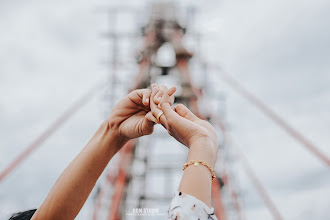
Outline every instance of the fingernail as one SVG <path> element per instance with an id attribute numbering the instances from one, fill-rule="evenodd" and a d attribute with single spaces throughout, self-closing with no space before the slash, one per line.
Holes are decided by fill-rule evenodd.
<path id="1" fill-rule="evenodd" d="M 152 84 L 152 88 L 154 89 L 159 87 L 158 86 L 157 84 Z"/>
<path id="2" fill-rule="evenodd" d="M 146 98 L 145 102 L 148 103 L 149 103 L 149 98 Z"/>

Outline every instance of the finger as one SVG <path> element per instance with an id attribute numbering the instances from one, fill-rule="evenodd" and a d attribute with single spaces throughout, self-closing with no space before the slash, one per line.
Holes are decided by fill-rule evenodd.
<path id="1" fill-rule="evenodd" d="M 175 100 L 175 98 L 174 94 L 176 91 L 176 86 L 174 86 L 170 88 L 168 92 L 168 94 L 170 97 L 170 102 L 172 106 Z"/>
<path id="2" fill-rule="evenodd" d="M 155 83 L 153 83 L 152 85 L 151 83 L 152 93 L 154 95 L 155 95 L 159 89 L 159 85 Z"/>
<path id="3" fill-rule="evenodd" d="M 133 91 L 128 94 L 128 98 L 137 104 L 142 104 L 144 105 L 143 99 L 145 94 L 145 97 L 147 97 L 147 95 L 150 91 L 150 89 L 138 89 Z M 149 99 L 150 101 L 150 98 Z"/>
<path id="4" fill-rule="evenodd" d="M 152 84 L 152 90 L 150 102 L 152 101 L 153 103 L 153 99 L 154 97 L 157 93 L 159 89 L 159 86 L 156 84 Z"/>
<path id="5" fill-rule="evenodd" d="M 145 117 L 146 119 L 153 122 L 153 123 L 157 123 L 158 124 L 159 123 L 156 118 L 157 117 L 154 117 L 151 111 L 149 112 L 145 115 Z"/>
<path id="6" fill-rule="evenodd" d="M 181 116 L 191 121 L 195 121 L 199 119 L 199 118 L 190 111 L 187 107 L 182 104 L 178 104 L 175 108 L 175 111 Z"/>
<path id="7" fill-rule="evenodd" d="M 155 83 L 152 83 L 151 85 L 152 89 L 154 87 L 159 87 L 159 85 Z"/>
<path id="8" fill-rule="evenodd" d="M 163 113 L 160 114 L 158 123 L 162 125 L 163 125 L 163 126 L 166 130 L 168 128 L 168 124 L 165 116 L 163 112 L 164 111 L 159 110 Z"/>
<path id="9" fill-rule="evenodd" d="M 155 123 L 165 125 L 163 126 L 167 127 L 167 124 L 166 119 L 164 115 L 165 114 L 161 115 L 162 110 L 159 109 L 155 103 L 151 101 L 150 104 L 151 111 L 150 113 L 152 116 L 152 117 L 148 115 L 149 113 L 147 114 L 148 116 L 148 119 L 152 120 L 153 117 L 154 119 L 154 121 Z M 157 120 L 157 116 L 160 115 L 159 118 L 159 120 Z"/>
<path id="10" fill-rule="evenodd" d="M 145 89 L 143 92 L 142 103 L 146 106 L 148 106 L 150 101 L 150 97 L 152 92 L 150 89 Z"/>
<path id="11" fill-rule="evenodd" d="M 163 85 L 162 84 L 159 88 L 159 90 L 155 95 L 153 101 L 154 99 L 155 104 L 159 104 L 164 93 L 165 92 L 169 89 L 165 86 Z"/>
<path id="12" fill-rule="evenodd" d="M 171 87 L 170 89 L 168 89 L 167 93 L 170 97 L 171 96 L 176 92 L 176 86 Z"/>
<path id="13" fill-rule="evenodd" d="M 155 94 L 156 96 L 157 90 L 158 89 L 154 90 L 153 91 L 151 96 L 150 105 L 151 113 L 154 119 L 155 119 L 155 123 L 164 125 L 167 129 L 167 124 L 166 119 L 164 115 L 162 115 L 159 117 L 159 121 L 157 120 L 157 116 L 162 112 L 158 107 L 156 103 L 155 105 L 154 98 Z M 150 117 L 150 121 L 151 119 L 151 117 L 149 116 L 147 117 Z"/>
<path id="14" fill-rule="evenodd" d="M 176 91 L 176 87 L 174 86 L 170 88 L 168 94 L 170 97 L 170 105 L 173 105 L 175 100 L 175 98 L 174 94 Z M 157 106 L 160 110 L 161 109 L 160 100 Z M 157 102 L 156 103 L 157 105 Z"/>
<path id="15" fill-rule="evenodd" d="M 189 147 L 189 137 L 190 135 L 188 131 L 191 129 L 193 130 L 194 127 L 196 127 L 196 124 L 192 121 L 182 116 L 173 110 L 170 104 L 170 98 L 168 94 L 172 91 L 166 92 L 163 96 L 161 103 L 161 108 L 165 116 L 166 122 L 167 123 L 166 128 L 170 134 L 175 134 L 179 136 L 181 141 L 180 142 Z"/>
<path id="16" fill-rule="evenodd" d="M 172 87 L 163 94 L 160 104 L 162 111 L 163 111 L 167 121 L 168 121 L 177 117 L 179 117 L 176 112 L 172 109 L 171 104 L 172 106 L 171 95 L 175 92 L 176 88 L 174 87 Z"/>
<path id="17" fill-rule="evenodd" d="M 156 104 L 154 102 L 154 98 L 157 93 L 159 89 L 158 85 L 156 84 L 152 84 L 152 93 L 150 99 L 150 108 L 151 110 L 156 107 Z"/>
<path id="18" fill-rule="evenodd" d="M 155 107 L 156 107 L 155 101 L 154 98 L 155 100 L 155 95 L 157 94 L 159 90 L 159 86 L 157 84 L 153 83 L 152 86 L 152 93 L 150 99 L 150 108 Z"/>

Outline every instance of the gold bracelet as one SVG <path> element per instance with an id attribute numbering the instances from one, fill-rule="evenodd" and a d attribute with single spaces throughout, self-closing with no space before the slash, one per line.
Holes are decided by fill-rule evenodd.
<path id="1" fill-rule="evenodd" d="M 188 166 L 193 164 L 196 167 L 200 165 L 198 164 L 200 164 L 208 168 L 210 171 L 212 175 L 212 183 L 216 177 L 213 168 L 204 161 L 200 160 L 192 160 L 189 162 L 184 164 L 183 169 L 184 171 L 187 166 L 188 168 Z"/>

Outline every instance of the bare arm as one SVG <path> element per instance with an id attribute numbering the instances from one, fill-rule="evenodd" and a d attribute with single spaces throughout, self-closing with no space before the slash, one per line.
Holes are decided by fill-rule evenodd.
<path id="1" fill-rule="evenodd" d="M 107 119 L 102 124 L 90 141 L 72 162 L 71 162 L 58 179 L 42 204 L 33 216 L 32 220 L 74 219 L 77 215 L 87 199 L 97 180 L 107 165 L 110 160 L 124 145 L 128 140 L 152 133 L 155 119 L 150 112 L 149 99 L 150 101 L 151 90 L 147 89 L 140 89 L 133 91 L 125 97 L 116 105 Z M 158 90 L 162 93 L 162 87 Z"/>
<path id="2" fill-rule="evenodd" d="M 208 168 L 202 165 L 196 166 L 190 165 L 185 169 L 181 180 L 180 185 L 178 190 L 191 195 L 201 200 L 207 205 L 211 208 L 211 187 L 212 185 L 211 174 Z M 216 151 L 207 145 L 213 144 L 209 141 L 205 140 L 205 142 L 195 143 L 190 146 L 187 162 L 194 160 L 203 160 L 209 164 L 213 169 L 216 159 Z"/>
<path id="3" fill-rule="evenodd" d="M 111 131 L 108 123 L 104 121 L 91 140 L 75 159 L 71 162 L 58 179 L 46 198 L 45 200 L 35 214 L 33 215 L 32 220 L 41 219 L 74 219 L 84 204 L 99 177 L 110 160 L 123 145 L 126 141 L 122 140 Z"/>
<path id="4" fill-rule="evenodd" d="M 181 104 L 180 104 L 173 110 L 170 104 L 169 94 L 172 94 L 175 88 L 171 88 L 165 92 L 160 103 L 161 110 L 155 104 L 153 101 L 154 97 L 152 93 L 152 100 L 150 104 L 153 115 L 157 116 L 162 109 L 164 115 L 160 117 L 160 121 L 172 136 L 180 142 L 189 148 L 189 152 L 187 162 L 194 160 L 203 160 L 209 164 L 213 168 L 216 162 L 217 148 L 217 138 L 214 129 L 211 124 L 206 121 L 200 119 L 191 112 L 188 108 Z M 211 174 L 208 168 L 202 165 L 196 166 L 190 165 L 185 170 L 183 174 L 179 188 L 179 191 L 189 194 L 203 201 L 206 205 L 211 206 L 211 185 L 212 181 Z"/>

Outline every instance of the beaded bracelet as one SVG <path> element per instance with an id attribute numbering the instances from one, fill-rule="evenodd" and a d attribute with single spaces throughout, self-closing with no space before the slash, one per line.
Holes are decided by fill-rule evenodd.
<path id="1" fill-rule="evenodd" d="M 212 181 L 214 181 L 215 177 L 216 179 L 215 173 L 212 167 L 205 162 L 206 161 L 198 160 L 192 160 L 189 162 L 184 164 L 183 169 L 181 170 L 185 170 L 186 166 L 187 168 L 188 166 L 193 164 L 196 167 L 200 165 L 198 164 L 200 164 L 208 168 L 210 171 L 212 175 Z"/>

